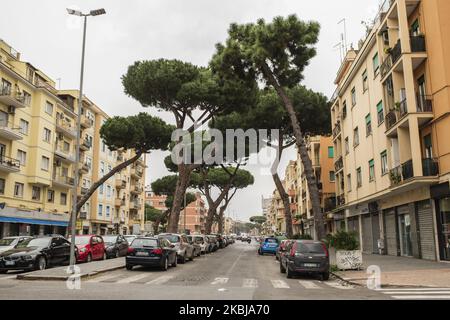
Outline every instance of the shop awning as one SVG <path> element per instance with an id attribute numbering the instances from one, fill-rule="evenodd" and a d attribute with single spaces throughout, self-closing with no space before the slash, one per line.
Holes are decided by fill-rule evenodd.
<path id="1" fill-rule="evenodd" d="M 68 226 L 68 222 L 62 221 L 40 220 L 34 219 L 21 218 L 13 217 L 6 217 L 0 216 L 0 222 L 17 223 L 29 224 L 34 225 L 42 225 L 57 226 L 66 227 Z"/>

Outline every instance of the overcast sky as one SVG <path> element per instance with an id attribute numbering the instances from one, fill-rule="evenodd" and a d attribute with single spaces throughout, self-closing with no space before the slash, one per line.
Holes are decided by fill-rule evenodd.
<path id="1" fill-rule="evenodd" d="M 78 8 L 87 11 L 102 7 L 106 9 L 108 15 L 90 18 L 88 25 L 85 83 L 85 94 L 110 115 L 132 115 L 144 110 L 139 103 L 124 95 L 120 78 L 127 71 L 127 67 L 137 60 L 165 58 L 171 59 L 176 58 L 199 65 L 207 65 L 214 50 L 214 45 L 225 40 L 229 24 L 233 22 L 243 23 L 253 22 L 262 17 L 270 21 L 274 16 L 296 14 L 302 19 L 318 21 L 322 26 L 317 56 L 312 61 L 305 74 L 305 85 L 330 97 L 334 90 L 333 80 L 340 63 L 340 52 L 335 48 L 344 29 L 343 24 L 337 25 L 341 19 L 346 18 L 348 44 L 354 43 L 355 48 L 365 31 L 361 21 L 375 17 L 380 0 L 192 0 L 17 0 L 2 2 L 3 17 L 0 21 L 0 37 L 22 54 L 23 60 L 30 62 L 59 83 L 62 89 L 78 88 L 82 30 L 81 19 L 66 15 L 66 7 Z M 261 173 L 258 167 L 249 167 L 256 179 L 255 185 L 237 194 L 229 210 L 229 216 L 245 219 L 261 213 L 261 197 L 270 195 L 274 189 L 272 178 Z M 162 161 L 164 154 L 156 152 L 148 158 L 147 184 L 154 180 L 167 174 Z M 284 175 L 284 167 L 289 160 L 297 158 L 293 149 L 284 156 L 279 174 Z M 157 112 L 153 109 L 144 109 L 153 114 L 157 114 L 167 121 L 174 122 L 171 115 Z"/>

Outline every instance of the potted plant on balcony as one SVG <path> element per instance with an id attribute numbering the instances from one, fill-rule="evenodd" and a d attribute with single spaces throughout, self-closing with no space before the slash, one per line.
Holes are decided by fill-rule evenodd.
<path id="1" fill-rule="evenodd" d="M 391 172 L 390 173 L 390 178 L 393 184 L 398 184 L 400 183 L 402 178 L 400 174 L 397 172 L 393 171 Z"/>
<path id="2" fill-rule="evenodd" d="M 392 48 L 391 47 L 387 47 L 384 49 L 384 53 L 386 54 L 390 54 L 392 52 Z"/>
<path id="3" fill-rule="evenodd" d="M 361 269 L 363 261 L 362 256 L 362 251 L 359 246 L 359 242 L 357 239 L 357 234 L 354 232 L 349 232 L 340 230 L 335 234 L 329 234 L 326 239 L 326 243 L 328 247 L 335 250 L 335 256 L 337 268 L 340 270 L 357 270 Z"/>

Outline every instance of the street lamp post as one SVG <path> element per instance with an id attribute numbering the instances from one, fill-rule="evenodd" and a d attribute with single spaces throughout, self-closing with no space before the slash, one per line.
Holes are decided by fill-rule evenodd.
<path id="1" fill-rule="evenodd" d="M 77 200 L 78 174 L 80 155 L 80 136 L 81 124 L 80 122 L 82 105 L 83 93 L 84 67 L 85 54 L 87 21 L 87 17 L 92 16 L 97 16 L 101 15 L 106 14 L 106 10 L 102 9 L 93 10 L 86 14 L 85 14 L 80 11 L 72 9 L 67 9 L 67 12 L 71 15 L 79 16 L 84 18 L 83 36 L 82 45 L 81 70 L 80 77 L 80 83 L 78 105 L 77 133 L 76 142 L 76 159 L 74 171 L 75 172 L 74 177 L 73 200 L 71 220 L 71 245 L 70 264 L 70 268 L 73 273 L 75 262 L 75 239 L 76 231 L 77 209 Z"/>

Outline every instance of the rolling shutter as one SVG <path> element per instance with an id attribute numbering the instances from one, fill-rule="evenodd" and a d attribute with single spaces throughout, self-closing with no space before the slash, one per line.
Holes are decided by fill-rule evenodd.
<path id="1" fill-rule="evenodd" d="M 373 242 L 372 229 L 372 225 L 371 216 L 370 215 L 366 215 L 362 217 L 362 242 L 363 240 L 362 248 L 364 253 L 368 253 L 371 254 L 373 250 Z"/>
<path id="2" fill-rule="evenodd" d="M 393 209 L 389 209 L 384 212 L 385 237 L 385 248 L 387 255 L 396 256 L 398 255 L 397 250 L 397 235 L 396 231 L 395 210 Z"/>
<path id="3" fill-rule="evenodd" d="M 434 226 L 432 214 L 432 210 L 431 205 L 429 200 L 425 201 L 419 202 L 417 206 L 417 211 L 419 231 L 420 240 L 420 244 L 421 258 L 428 260 L 436 260 L 436 252 L 434 234 Z"/>

